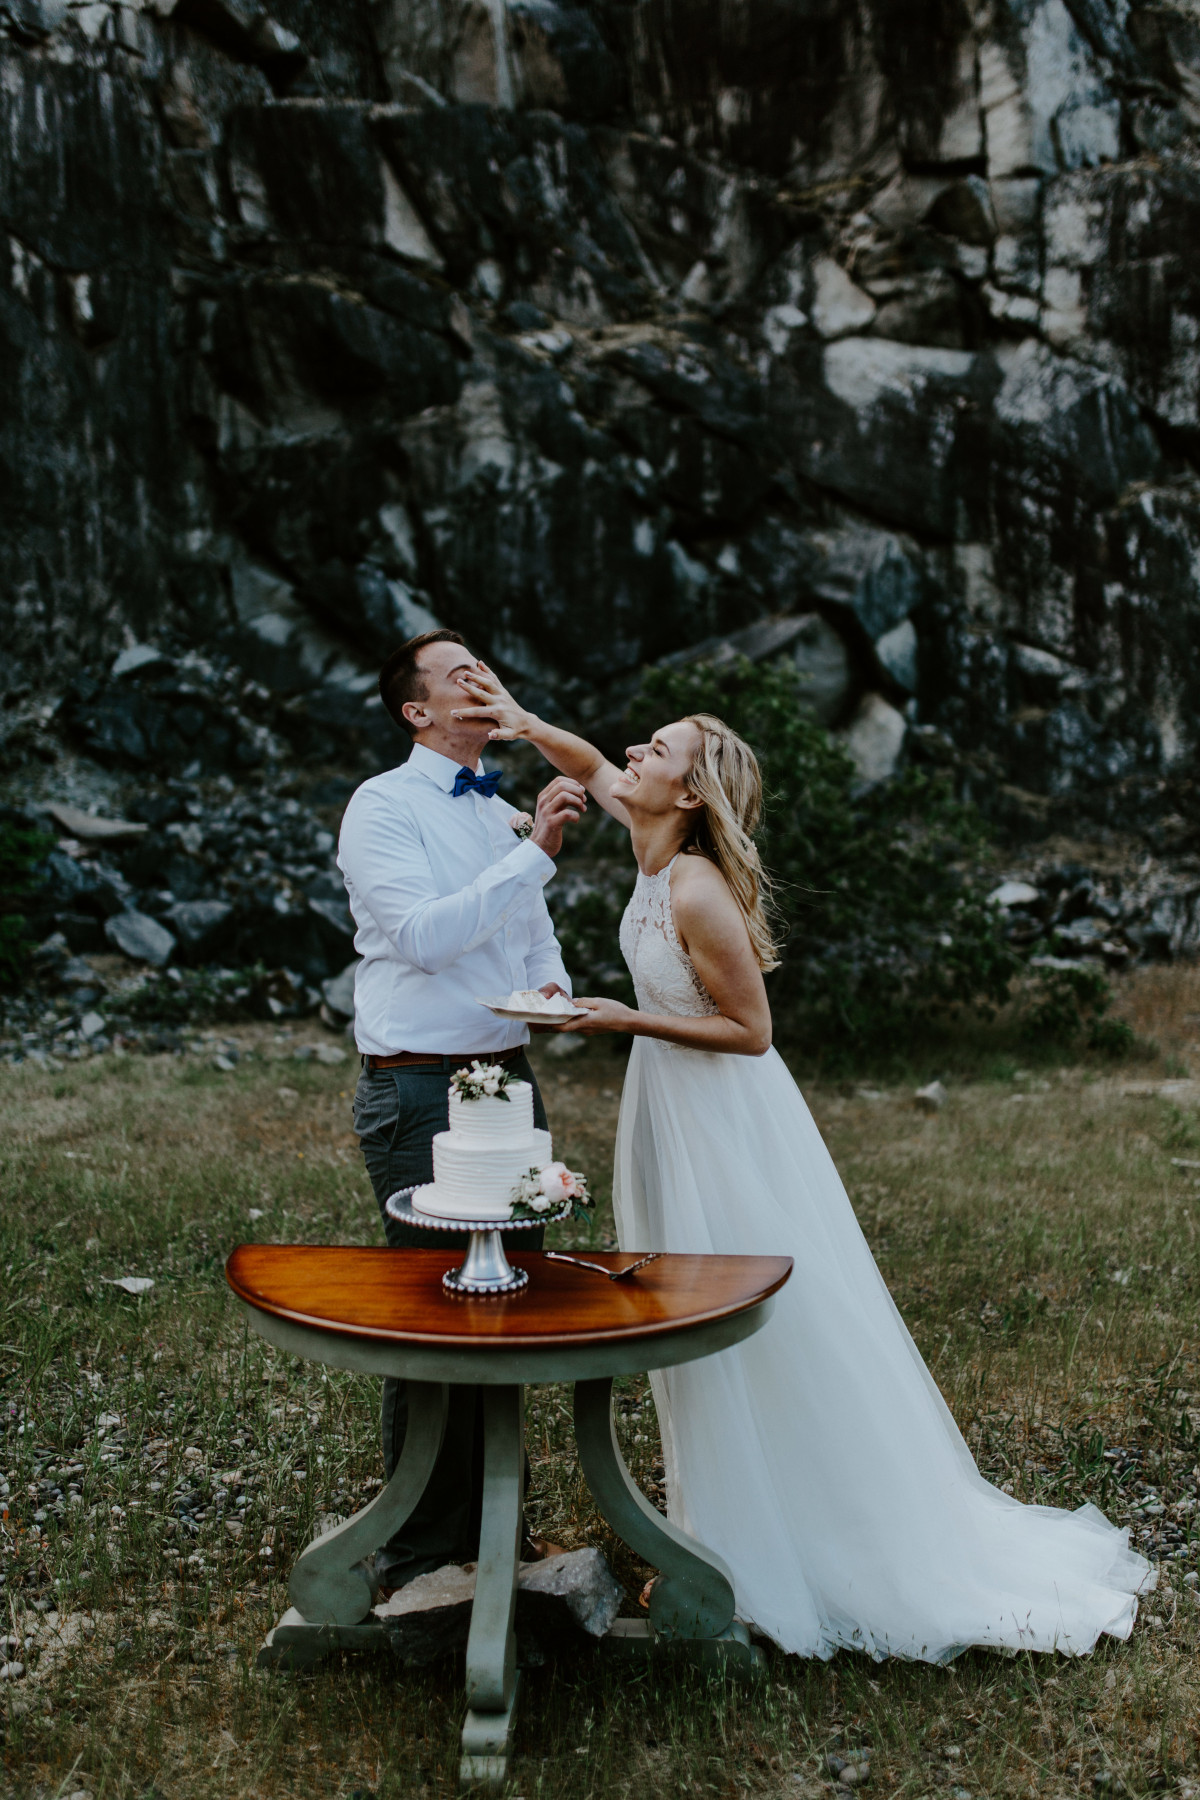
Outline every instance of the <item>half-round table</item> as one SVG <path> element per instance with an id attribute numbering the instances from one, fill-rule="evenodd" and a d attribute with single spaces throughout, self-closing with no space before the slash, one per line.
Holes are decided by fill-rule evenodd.
<path id="1" fill-rule="evenodd" d="M 307 1547 L 290 1574 L 291 1609 L 269 1635 L 260 1662 L 311 1662 L 336 1649 L 387 1641 L 365 1560 L 398 1530 L 419 1500 L 439 1455 L 452 1384 L 484 1389 L 484 1489 L 479 1561 L 467 1649 L 467 1715 L 462 1737 L 462 1780 L 496 1786 L 506 1777 L 517 1688 L 514 1623 L 522 1522 L 524 1385 L 537 1382 L 573 1383 L 575 1435 L 582 1469 L 601 1512 L 643 1561 L 660 1571 L 646 1621 L 618 1620 L 612 1630 L 624 1648 L 669 1649 L 698 1661 L 749 1669 L 758 1657 L 735 1613 L 733 1582 L 721 1559 L 674 1527 L 642 1496 L 621 1459 L 611 1421 L 613 1378 L 699 1359 L 744 1340 L 764 1326 L 793 1265 L 787 1257 L 666 1254 L 621 1282 L 526 1251 L 510 1260 L 530 1273 L 529 1286 L 512 1297 L 468 1299 L 443 1291 L 446 1250 L 246 1244 L 232 1251 L 226 1277 L 256 1331 L 279 1348 L 326 1365 L 406 1380 L 409 1410 L 403 1450 L 388 1485 L 363 1510 Z M 588 1258 L 615 1270 L 636 1259 L 630 1253 L 600 1252 Z"/>

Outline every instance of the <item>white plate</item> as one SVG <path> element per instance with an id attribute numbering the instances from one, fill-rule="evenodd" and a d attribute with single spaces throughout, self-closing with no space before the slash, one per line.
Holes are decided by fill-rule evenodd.
<path id="1" fill-rule="evenodd" d="M 477 999 L 477 1003 L 486 1008 L 499 1017 L 530 1024 L 554 1025 L 587 1016 L 587 1009 L 573 1007 L 571 1011 L 566 1013 L 556 1013 L 536 1012 L 509 1008 L 502 1000 Z"/>

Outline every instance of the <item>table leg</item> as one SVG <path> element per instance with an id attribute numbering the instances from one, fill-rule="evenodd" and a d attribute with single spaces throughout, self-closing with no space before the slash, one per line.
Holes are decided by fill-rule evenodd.
<path id="1" fill-rule="evenodd" d="M 735 1596 L 729 1570 L 718 1555 L 688 1537 L 650 1505 L 632 1479 L 621 1456 L 612 1419 L 612 1377 L 576 1383 L 574 1407 L 576 1441 L 582 1468 L 598 1507 L 613 1528 L 644 1561 L 662 1573 L 651 1594 L 648 1623 L 620 1619 L 613 1628 L 610 1649 L 649 1650 L 668 1647 L 704 1665 L 720 1664 L 740 1673 L 757 1672 L 763 1665 L 762 1653 L 750 1645 L 748 1631 L 734 1619 Z"/>
<path id="2" fill-rule="evenodd" d="M 422 1496 L 442 1447 L 450 1390 L 443 1384 L 408 1382 L 408 1422 L 402 1452 L 390 1480 L 371 1504 L 308 1546 L 295 1565 L 289 1583 L 290 1610 L 270 1634 L 259 1656 L 259 1664 L 313 1662 L 336 1648 L 356 1646 L 381 1632 L 370 1616 L 375 1594 L 362 1561 L 400 1529 Z"/>
<path id="3" fill-rule="evenodd" d="M 479 1562 L 467 1649 L 467 1714 L 462 1735 L 461 1782 L 465 1785 L 502 1786 L 507 1774 L 518 1683 L 514 1624 L 522 1526 L 524 1451 L 523 1389 L 519 1386 L 484 1387 L 484 1474 Z"/>

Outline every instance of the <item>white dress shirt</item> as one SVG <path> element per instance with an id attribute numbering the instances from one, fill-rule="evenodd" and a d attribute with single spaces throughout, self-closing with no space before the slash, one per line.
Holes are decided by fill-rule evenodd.
<path id="1" fill-rule="evenodd" d="M 530 840 L 519 841 L 511 826 L 516 810 L 498 795 L 488 799 L 476 791 L 452 796 L 459 764 L 417 743 L 405 764 L 365 782 L 351 797 L 341 825 L 338 859 L 357 929 L 354 946 L 361 957 L 355 980 L 355 1036 L 360 1051 L 381 1056 L 403 1051 L 443 1054 L 510 1049 L 529 1040 L 526 1026 L 493 1015 L 476 1001 L 554 982 L 571 992 L 542 889 L 555 872 L 555 862 Z"/>

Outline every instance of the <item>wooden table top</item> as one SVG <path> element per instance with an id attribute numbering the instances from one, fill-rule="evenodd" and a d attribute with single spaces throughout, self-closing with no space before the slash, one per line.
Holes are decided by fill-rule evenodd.
<path id="1" fill-rule="evenodd" d="M 364 1341 L 437 1347 L 565 1348 L 668 1335 L 733 1316 L 759 1305 L 784 1285 L 792 1270 L 791 1257 L 667 1254 L 621 1283 L 580 1269 L 544 1260 L 540 1252 L 508 1253 L 511 1265 L 529 1270 L 530 1284 L 518 1295 L 471 1299 L 446 1294 L 440 1280 L 455 1254 L 444 1248 L 394 1250 L 376 1247 L 243 1244 L 234 1249 L 225 1265 L 228 1283 L 238 1297 L 252 1307 L 291 1322 Z M 636 1259 L 635 1253 L 586 1251 L 588 1258 L 616 1268 Z"/>

